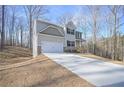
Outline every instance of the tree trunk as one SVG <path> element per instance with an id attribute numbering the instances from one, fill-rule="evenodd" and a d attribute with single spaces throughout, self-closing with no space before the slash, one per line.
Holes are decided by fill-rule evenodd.
<path id="1" fill-rule="evenodd" d="M 4 41 L 5 37 L 4 39 L 5 35 L 4 36 L 5 33 L 5 26 L 4 28 L 5 24 L 4 25 L 5 20 L 4 15 L 5 11 L 5 7 L 6 6 L 2 5 L 2 26 L 1 39 L 1 51 L 2 51 L 4 47 L 4 43 L 5 39 Z"/>
<path id="2" fill-rule="evenodd" d="M 30 46 L 29 44 L 30 49 L 32 49 L 32 15 L 30 13 L 30 17 L 29 24 L 30 25 L 29 29 L 30 33 L 29 31 L 30 35 L 29 38 L 30 36 L 30 44 L 29 42 Z"/>
<path id="3" fill-rule="evenodd" d="M 94 21 L 93 26 L 93 53 L 96 54 L 96 37 L 97 27 L 97 23 L 96 18 L 97 20 L 96 15 L 98 14 L 94 13 L 93 17 L 94 15 L 93 19 L 93 23 Z M 95 9 L 94 11 L 96 11 Z"/>
<path id="4" fill-rule="evenodd" d="M 115 60 L 117 59 L 116 52 L 116 50 L 117 46 L 116 48 L 117 41 L 116 28 L 116 13 L 114 16 L 114 30 L 113 43 L 113 52 L 112 59 Z"/>
<path id="5" fill-rule="evenodd" d="M 12 20 L 12 25 L 10 33 L 10 45 L 13 46 L 14 44 L 14 34 L 13 36 L 14 32 L 15 22 L 15 15 L 13 11 Z"/>
<path id="6" fill-rule="evenodd" d="M 122 36 L 122 60 L 124 63 L 124 38 Z"/>
<path id="7" fill-rule="evenodd" d="M 15 38 L 16 46 L 20 45 L 19 44 L 19 32 L 17 28 L 16 32 L 16 36 Z"/>
<path id="8" fill-rule="evenodd" d="M 21 25 L 21 47 L 23 47 L 23 30 Z"/>

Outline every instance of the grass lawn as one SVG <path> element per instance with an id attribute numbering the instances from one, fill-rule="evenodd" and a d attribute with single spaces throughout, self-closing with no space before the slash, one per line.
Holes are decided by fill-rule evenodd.
<path id="1" fill-rule="evenodd" d="M 112 63 L 117 64 L 124 65 L 124 62 L 120 61 L 115 61 L 111 59 L 105 58 L 91 54 L 78 54 L 83 57 L 93 58 L 101 60 Z"/>

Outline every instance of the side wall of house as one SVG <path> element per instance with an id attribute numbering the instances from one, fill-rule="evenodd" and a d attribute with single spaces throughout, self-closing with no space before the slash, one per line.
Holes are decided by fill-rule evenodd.
<path id="1" fill-rule="evenodd" d="M 65 51 L 68 50 L 73 50 L 75 48 L 73 47 L 68 47 L 67 45 L 67 41 L 75 41 L 76 43 L 75 33 L 74 31 L 74 35 L 68 34 L 67 33 L 67 28 L 74 29 L 75 30 L 76 29 L 75 25 L 71 22 L 69 23 L 64 27 L 65 35 L 65 42 L 64 43 Z"/>

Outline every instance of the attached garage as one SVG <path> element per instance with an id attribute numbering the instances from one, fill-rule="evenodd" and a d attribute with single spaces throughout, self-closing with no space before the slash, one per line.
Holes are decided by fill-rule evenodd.
<path id="1" fill-rule="evenodd" d="M 35 21 L 34 22 L 33 38 L 33 55 L 34 57 L 41 53 L 60 53 L 64 52 L 64 39 L 65 41 L 64 36 L 64 32 L 63 28 L 57 25 L 55 25 L 47 22 L 37 21 L 39 20 Z"/>
<path id="2" fill-rule="evenodd" d="M 38 46 L 42 47 L 41 48 L 41 53 L 62 53 L 64 50 L 64 38 L 63 34 L 62 34 L 56 29 L 52 27 L 48 27 L 50 28 L 46 29 L 39 34 L 38 37 Z"/>
<path id="3" fill-rule="evenodd" d="M 42 52 L 45 53 L 62 53 L 63 51 L 63 42 L 53 42 L 47 41 L 43 41 L 41 44 Z"/>

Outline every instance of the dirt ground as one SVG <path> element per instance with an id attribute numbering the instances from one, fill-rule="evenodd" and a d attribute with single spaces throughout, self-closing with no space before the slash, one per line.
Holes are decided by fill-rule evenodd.
<path id="1" fill-rule="evenodd" d="M 25 48 L 14 46 L 4 46 L 6 47 L 2 50 L 4 51 L 0 51 L 0 66 L 10 65 L 11 64 L 23 62 L 28 60 L 32 59 L 32 57 L 31 50 L 29 48 Z"/>
<path id="2" fill-rule="evenodd" d="M 91 54 L 77 54 L 83 57 L 96 58 L 94 59 L 102 60 L 106 62 L 114 63 L 115 64 L 124 65 L 124 62 L 120 61 L 113 60 L 111 59 L 105 58 Z"/>
<path id="3" fill-rule="evenodd" d="M 42 61 L 42 60 L 35 63 L 34 63 L 27 65 L 19 67 L 3 70 L 0 71 L 0 86 L 5 87 L 3 86 L 16 87 L 28 87 L 46 87 L 93 87 L 93 85 L 89 83 L 85 80 L 82 79 L 65 68 L 57 64 L 48 58 L 46 57 L 46 60 Z M 45 56 L 42 55 L 42 56 L 41 60 L 43 57 L 45 58 Z"/>

